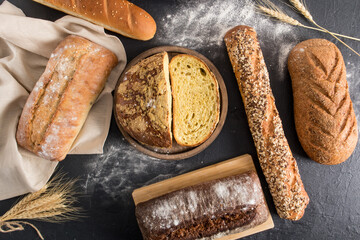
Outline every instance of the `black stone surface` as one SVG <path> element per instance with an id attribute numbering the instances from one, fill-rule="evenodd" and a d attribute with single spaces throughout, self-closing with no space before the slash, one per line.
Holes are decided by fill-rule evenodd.
<path id="1" fill-rule="evenodd" d="M 225 125 L 220 135 L 208 149 L 198 155 L 186 160 L 170 162 L 151 158 L 137 152 L 124 140 L 113 119 L 102 155 L 70 155 L 59 164 L 61 171 L 67 173 L 69 177 L 79 177 L 78 190 L 81 195 L 79 205 L 83 207 L 87 217 L 80 221 L 57 224 L 32 221 L 39 229 L 46 239 L 142 239 L 134 214 L 134 206 L 131 195 L 133 189 L 237 156 L 247 153 L 252 154 L 275 224 L 276 228 L 244 238 L 249 239 L 360 239 L 360 165 L 359 161 L 360 149 L 359 144 L 352 155 L 345 163 L 334 166 L 323 166 L 309 159 L 303 150 L 297 138 L 293 118 L 292 94 L 290 77 L 286 69 L 286 57 L 290 46 L 310 38 L 325 38 L 335 43 L 342 52 L 348 72 L 348 81 L 356 115 L 360 114 L 360 82 L 359 57 L 330 36 L 326 34 L 296 27 L 289 27 L 286 33 L 282 33 L 278 23 L 270 24 L 266 18 L 258 14 L 250 16 L 250 20 L 241 15 L 227 14 L 229 18 L 237 18 L 223 24 L 222 34 L 218 30 L 219 22 L 214 22 L 214 16 L 204 25 L 192 32 L 186 30 L 198 22 L 206 22 L 206 10 L 214 11 L 214 5 L 234 7 L 235 2 L 240 6 L 248 2 L 239 0 L 189 1 L 173 1 L 155 0 L 149 1 L 133 0 L 135 4 L 147 10 L 157 22 L 158 32 L 154 39 L 146 42 L 129 39 L 116 34 L 125 46 L 128 62 L 142 52 L 153 47 L 172 44 L 189 47 L 205 55 L 216 65 L 225 80 L 229 97 L 229 110 Z M 252 26 L 251 21 L 258 32 L 261 45 L 270 75 L 272 88 L 290 146 L 297 160 L 303 181 L 310 198 L 310 203 L 301 221 L 293 222 L 281 219 L 277 215 L 256 155 L 241 99 L 224 44 L 212 42 L 214 36 L 219 36 L 220 41 L 223 33 L 232 26 L 245 23 Z M 319 0 L 306 2 L 316 22 L 332 31 L 356 37 L 360 37 L 360 2 L 352 0 Z M 21 8 L 27 16 L 55 21 L 64 14 L 28 0 L 9 0 L 15 5 Z M 4 234 L 0 233 L 0 239 L 38 239 L 37 235 L 30 227 L 26 227 L 26 231 Z M 199 14 L 192 18 L 191 13 L 184 23 L 174 23 L 169 19 L 187 13 L 186 8 L 192 8 L 189 12 L 194 13 L 195 6 L 199 6 Z M 0 215 L 10 208 L 17 198 L 0 201 Z M 293 12 L 284 4 L 274 1 L 287 11 L 290 15 L 306 23 L 301 16 Z M 360 52 L 360 42 L 345 40 L 349 45 Z M 265 31 L 260 19 L 264 19 L 266 25 L 275 28 Z M 194 36 L 181 42 L 183 34 Z M 218 18 L 225 19 L 220 13 Z M 285 68 L 280 69 L 282 63 Z M 176 24 L 176 28 L 170 24 Z"/>

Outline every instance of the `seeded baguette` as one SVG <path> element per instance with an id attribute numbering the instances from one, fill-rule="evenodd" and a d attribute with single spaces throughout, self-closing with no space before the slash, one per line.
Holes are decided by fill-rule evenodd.
<path id="1" fill-rule="evenodd" d="M 324 39 L 311 39 L 297 44 L 290 53 L 288 60 L 288 66 L 292 81 L 293 94 L 294 100 L 294 114 L 296 130 L 300 141 L 303 148 L 310 158 L 322 164 L 332 165 L 341 163 L 348 159 L 354 150 L 356 146 L 358 138 L 358 131 L 356 118 L 349 92 L 346 77 L 346 71 L 344 61 L 341 53 L 336 45 Z"/>
<path id="2" fill-rule="evenodd" d="M 72 0 L 32 0 L 34 1 L 55 9 L 89 21 L 102 26 L 107 29 L 118 33 L 130 38 L 141 40 L 147 40 L 152 39 L 156 31 L 156 23 L 149 13 L 137 6 L 125 0 L 80 0 L 76 1 Z"/>
<path id="3" fill-rule="evenodd" d="M 257 151 L 260 164 L 266 179 L 275 204 L 276 210 L 281 218 L 292 220 L 299 220 L 303 215 L 309 199 L 302 183 L 296 161 L 292 154 L 283 130 L 281 121 L 270 86 L 269 76 L 257 38 L 257 34 L 253 28 L 246 26 L 237 26 L 227 32 L 224 38 L 228 53 L 239 87 L 247 115 L 249 125 Z"/>
<path id="4" fill-rule="evenodd" d="M 81 129 L 94 102 L 104 87 L 106 80 L 112 69 L 117 63 L 117 58 L 114 53 L 105 48 L 86 39 L 78 36 L 71 35 L 62 41 L 52 53 L 44 72 L 35 85 L 27 100 L 19 120 L 16 136 L 17 141 L 19 145 L 45 159 L 59 161 L 64 159 Z"/>

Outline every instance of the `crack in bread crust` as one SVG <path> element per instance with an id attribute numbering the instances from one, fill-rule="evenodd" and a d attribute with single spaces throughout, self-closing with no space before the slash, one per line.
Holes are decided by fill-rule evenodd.
<path id="1" fill-rule="evenodd" d="M 112 69 L 117 63 L 117 57 L 107 49 L 84 38 L 73 35 L 71 35 L 61 41 L 51 55 L 45 70 L 31 92 L 20 117 L 16 134 L 16 138 L 19 145 L 33 152 L 39 156 L 46 159 L 59 161 L 65 158 L 82 127 L 90 110 L 91 107 L 104 87 L 106 80 Z"/>
<path id="2" fill-rule="evenodd" d="M 85 49 L 79 52 L 75 50 L 75 57 L 71 57 L 70 61 L 64 62 L 60 62 L 67 58 L 62 56 L 65 54 L 69 54 L 65 50 L 60 58 L 59 56 L 58 61 L 46 85 L 45 84 L 41 95 L 35 106 L 33 115 L 32 119 L 30 123 L 31 133 L 31 139 L 34 147 L 38 147 L 42 143 L 44 142 L 44 137 L 47 130 L 48 130 L 54 119 L 55 114 L 64 94 L 67 90 L 72 80 L 80 60 L 86 54 Z"/>

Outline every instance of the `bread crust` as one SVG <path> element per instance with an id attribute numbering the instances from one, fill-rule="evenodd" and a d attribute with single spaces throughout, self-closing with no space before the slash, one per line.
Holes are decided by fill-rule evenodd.
<path id="1" fill-rule="evenodd" d="M 145 41 L 151 39 L 155 35 L 156 29 L 156 23 L 149 13 L 137 6 L 125 0 L 79 0 L 75 2 L 72 0 L 32 0 L 34 1 L 55 9 L 84 19 L 101 26 L 107 29 L 118 33 L 127 37 Z"/>
<path id="2" fill-rule="evenodd" d="M 126 132 L 128 132 L 133 138 L 142 143 L 153 147 L 168 148 L 172 146 L 171 119 L 171 96 L 170 83 L 168 77 L 168 55 L 165 51 L 154 55 L 142 60 L 130 68 L 125 74 L 124 80 L 120 83 L 116 93 L 116 104 L 115 109 L 117 119 Z"/>
<path id="3" fill-rule="evenodd" d="M 281 218 L 293 220 L 299 220 L 303 215 L 309 199 L 302 183 L 296 161 L 292 154 L 283 130 L 281 120 L 275 104 L 275 100 L 272 93 L 268 73 L 259 44 L 255 30 L 247 26 L 237 26 L 227 32 L 224 38 L 231 63 L 237 80 L 247 116 L 249 125 L 257 151 L 260 164 L 266 179 L 275 204 L 276 210 Z"/>
<path id="4" fill-rule="evenodd" d="M 35 85 L 27 100 L 20 117 L 16 134 L 16 138 L 19 145 L 46 159 L 59 161 L 64 159 L 67 154 L 87 117 L 89 110 L 104 87 L 106 80 L 112 69 L 117 63 L 117 58 L 114 53 L 101 46 L 81 37 L 70 35 L 62 41 L 52 53 L 47 65 L 45 71 Z"/>
<path id="5" fill-rule="evenodd" d="M 249 171 L 241 174 L 224 178 L 218 179 L 187 187 L 141 203 L 137 204 L 135 211 L 138 223 L 144 239 L 148 240 L 169 239 L 181 239 L 185 240 L 196 239 L 210 240 L 211 239 L 218 239 L 229 234 L 238 233 L 263 223 L 269 218 L 269 213 L 257 174 L 253 171 Z"/>
<path id="6" fill-rule="evenodd" d="M 291 76 L 294 101 L 294 114 L 296 130 L 302 146 L 305 151 L 311 159 L 322 164 L 331 165 L 338 164 L 348 159 L 356 147 L 358 136 L 357 121 L 348 89 L 345 65 L 342 55 L 336 45 L 324 39 L 311 39 L 302 42 L 295 46 L 290 53 L 288 60 L 288 68 Z"/>
<path id="7" fill-rule="evenodd" d="M 175 139 L 178 144 L 183 146 L 194 147 L 199 145 L 206 141 L 212 134 L 216 127 L 219 121 L 220 113 L 220 96 L 218 83 L 216 78 L 207 65 L 200 59 L 194 56 L 187 54 L 178 54 L 171 59 L 169 66 L 169 70 L 172 89 L 173 101 L 173 134 Z M 207 134 L 197 141 L 192 143 L 186 142 L 180 138 L 180 132 L 185 130 L 176 124 L 182 121 L 186 120 L 179 117 L 181 111 L 186 111 L 183 109 L 178 108 L 178 104 L 175 102 L 183 101 L 187 101 L 187 99 L 181 99 L 181 97 L 176 94 L 175 88 L 179 88 L 180 86 L 184 89 L 188 86 L 181 86 L 181 80 L 175 80 L 175 76 L 174 70 L 175 66 L 173 66 L 177 58 L 191 58 L 197 61 L 205 68 L 205 72 L 209 74 L 211 79 L 214 86 L 215 99 L 213 100 L 216 106 L 216 110 L 212 113 L 215 115 L 208 117 L 214 120 L 211 125 Z M 200 81 L 200 79 L 194 79 L 194 81 Z M 211 105 L 211 102 L 205 104 Z"/>

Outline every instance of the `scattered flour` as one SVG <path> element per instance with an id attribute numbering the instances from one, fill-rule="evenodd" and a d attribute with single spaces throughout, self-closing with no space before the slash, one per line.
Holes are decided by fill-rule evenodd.
<path id="1" fill-rule="evenodd" d="M 296 28 L 277 22 L 257 13 L 254 7 L 254 1 L 248 0 L 233 1 L 225 0 L 191 0 L 181 2 L 180 6 L 170 14 L 164 15 L 158 23 L 158 31 L 154 39 L 158 45 L 174 45 L 181 46 L 196 50 L 206 51 L 208 56 L 211 60 L 227 57 L 223 37 L 229 29 L 238 25 L 249 25 L 257 31 L 260 43 L 268 52 L 263 54 L 272 59 L 279 59 L 271 64 L 278 66 L 280 72 L 286 72 L 285 63 L 288 53 L 297 41 L 295 32 Z M 105 146 L 104 154 L 92 160 L 88 165 L 87 175 L 84 187 L 88 194 L 93 194 L 101 190 L 114 199 L 128 198 L 134 189 L 192 170 L 193 164 L 182 161 L 171 162 L 152 158 L 142 154 L 124 140 L 113 139 Z M 159 167 L 164 174 L 154 177 L 154 172 L 158 172 Z M 129 199 L 124 199 L 125 203 Z"/>
<path id="2" fill-rule="evenodd" d="M 297 42 L 292 42 L 290 43 L 285 43 L 279 47 L 278 60 L 278 73 L 279 73 L 281 77 L 286 70 L 287 72 L 287 62 L 288 56 L 291 50 L 295 47 L 296 43 Z M 283 80 L 283 77 L 282 78 Z"/>
<path id="3" fill-rule="evenodd" d="M 344 59 L 346 68 L 346 73 L 349 89 L 351 99 L 353 103 L 353 107 L 358 121 L 360 120 L 360 94 L 359 96 L 360 88 L 360 80 L 359 82 L 360 76 L 360 72 L 359 63 L 358 61 L 354 62 L 347 61 L 346 57 L 344 55 Z M 359 134 L 360 132 L 360 128 L 358 128 Z"/>
<path id="4" fill-rule="evenodd" d="M 273 71 L 277 71 L 279 79 L 273 79 L 279 81 L 284 79 L 286 71 L 286 60 L 291 49 L 299 42 L 297 28 L 275 21 L 256 12 L 254 6 L 255 1 L 245 0 L 234 1 L 224 0 L 190 0 L 181 2 L 180 6 L 171 14 L 164 15 L 158 23 L 158 31 L 154 40 L 159 45 L 174 45 L 186 47 L 191 49 L 205 51 L 207 57 L 211 60 L 227 57 L 223 37 L 229 29 L 237 25 L 250 25 L 257 31 L 260 43 L 264 52 L 265 60 Z M 101 190 L 114 199 L 124 198 L 124 202 L 128 202 L 133 189 L 156 182 L 192 170 L 194 164 L 184 161 L 176 161 L 172 162 L 154 159 L 139 152 L 123 139 L 113 139 L 105 146 L 104 154 L 90 161 L 88 165 L 86 181 L 83 186 L 89 195 Z M 355 109 L 360 109 L 360 100 L 357 96 L 360 89 L 360 70 L 356 62 L 346 62 L 347 76 L 351 95 L 358 120 L 360 117 L 360 113 Z M 159 172 L 159 168 L 163 174 L 154 177 L 154 172 Z M 219 188 L 219 194 L 227 194 Z M 270 58 L 274 62 L 269 62 Z"/>
<path id="5" fill-rule="evenodd" d="M 275 21 L 257 12 L 254 6 L 255 1 L 249 0 L 236 1 L 222 0 L 212 0 L 214 1 L 200 0 L 197 1 L 191 0 L 184 3 L 184 0 L 174 14 L 164 16 L 161 20 L 156 38 L 159 44 L 181 46 L 196 50 L 203 49 L 207 49 L 209 53 L 207 56 L 211 59 L 217 59 L 219 55 L 225 53 L 218 48 L 225 48 L 223 41 L 223 37 L 229 29 L 238 25 L 247 25 L 253 27 L 257 31 L 260 44 L 268 49 L 268 53 L 271 59 L 279 59 L 272 64 L 277 65 L 280 77 L 283 78 L 286 67 L 286 59 L 290 50 L 298 41 L 295 27 Z"/>
<path id="6" fill-rule="evenodd" d="M 86 179 L 82 187 L 84 188 L 87 194 L 93 194 L 99 191 L 106 193 L 110 198 L 118 200 L 124 200 L 124 202 L 132 203 L 128 199 L 134 189 L 169 178 L 188 170 L 182 166 L 181 162 L 168 161 L 156 159 L 143 154 L 127 143 L 125 139 L 121 138 L 122 139 L 115 139 L 105 146 L 103 154 L 89 161 L 87 165 L 87 173 Z M 154 172 L 158 172 L 161 168 L 165 174 L 162 174 L 154 177 Z"/>

